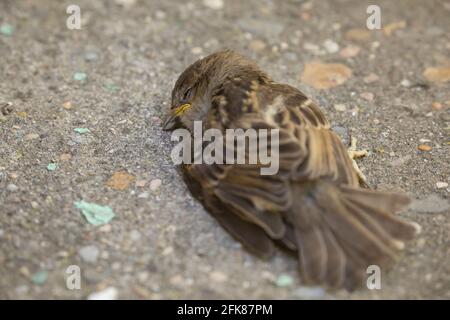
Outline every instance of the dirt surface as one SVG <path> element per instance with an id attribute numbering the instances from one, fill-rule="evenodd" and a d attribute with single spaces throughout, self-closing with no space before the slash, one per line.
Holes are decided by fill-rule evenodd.
<path id="1" fill-rule="evenodd" d="M 181 1 L 27 1 L 1 0 L 0 5 L 0 167 L 0 298 L 83 298 L 109 287 L 121 298 L 264 298 L 273 299 L 336 298 L 409 298 L 450 298 L 449 126 L 450 86 L 444 70 L 431 80 L 426 68 L 447 68 L 450 64 L 450 3 L 446 1 L 379 1 L 383 30 L 368 31 L 366 7 L 374 1 Z M 234 49 L 253 58 L 275 79 L 301 88 L 322 106 L 337 132 L 346 140 L 351 132 L 370 154 L 358 162 L 374 188 L 403 190 L 416 199 L 410 209 L 400 214 L 421 224 L 424 230 L 415 242 L 409 243 L 400 261 L 389 273 L 382 271 L 382 289 L 374 290 L 325 292 L 319 288 L 303 288 L 297 275 L 296 261 L 281 251 L 270 261 L 262 261 L 249 254 L 217 224 L 189 194 L 177 169 L 172 163 L 170 135 L 161 131 L 161 121 L 169 105 L 170 91 L 179 73 L 190 63 L 200 57 L 225 47 Z M 319 90 L 302 82 L 301 76 L 305 66 L 314 61 L 343 64 L 353 71 L 347 81 L 333 88 Z M 73 203 L 81 200 L 111 207 L 117 215 L 109 224 L 99 227 L 89 224 Z M 71 2 L 81 6 L 82 30 L 68 30 L 66 8 Z M 81 267 L 81 290 L 66 289 L 65 272 L 70 264 Z M 115 172 L 126 172 L 133 176 L 117 191 L 110 179 Z M 75 132 L 74 128 L 88 128 L 88 133 Z"/>

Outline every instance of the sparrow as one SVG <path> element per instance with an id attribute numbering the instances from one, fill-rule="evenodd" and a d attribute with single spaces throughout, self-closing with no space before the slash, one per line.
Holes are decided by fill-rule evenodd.
<path id="1" fill-rule="evenodd" d="M 230 234 L 243 244 L 250 252 L 262 258 L 270 258 L 279 244 L 298 257 L 300 278 L 305 285 L 320 285 L 328 288 L 353 290 L 362 286 L 367 278 L 367 267 L 377 265 L 383 271 L 397 261 L 406 241 L 414 238 L 420 231 L 420 225 L 402 219 L 394 213 L 404 208 L 409 202 L 409 198 L 403 194 L 383 192 L 372 190 L 363 185 L 346 148 L 339 138 L 330 128 L 330 124 L 318 105 L 293 86 L 276 82 L 253 61 L 231 50 L 224 50 L 212 54 L 191 64 L 178 78 L 172 92 L 171 108 L 163 127 L 164 131 L 185 128 L 192 133 L 194 121 L 201 121 L 204 129 L 213 128 L 225 133 L 225 129 L 272 128 L 279 129 L 279 171 L 273 175 L 261 175 L 258 165 L 186 163 L 181 165 L 184 179 L 190 191 Z"/>

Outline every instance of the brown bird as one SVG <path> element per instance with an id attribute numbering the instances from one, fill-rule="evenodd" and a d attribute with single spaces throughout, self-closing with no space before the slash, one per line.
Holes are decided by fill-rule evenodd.
<path id="1" fill-rule="evenodd" d="M 274 252 L 275 244 L 279 243 L 298 255 L 300 275 L 305 284 L 318 284 L 333 288 L 345 287 L 350 290 L 362 285 L 367 276 L 366 272 L 368 265 L 379 265 L 382 269 L 390 266 L 404 247 L 404 241 L 412 239 L 420 230 L 419 224 L 402 220 L 394 214 L 408 204 L 409 200 L 405 195 L 375 191 L 361 187 L 358 174 L 345 147 L 337 135 L 331 131 L 329 123 L 317 105 L 296 88 L 275 82 L 251 60 L 230 50 L 225 50 L 210 55 L 190 65 L 179 77 L 172 92 L 172 107 L 163 129 L 185 128 L 193 132 L 193 121 L 202 121 L 203 129 L 216 128 L 223 132 L 230 128 L 258 128 L 279 129 L 279 172 L 274 175 L 260 175 L 260 165 L 216 164 L 182 164 L 184 177 L 192 193 L 229 233 L 241 242 L 249 250 L 260 257 L 269 258 Z"/>

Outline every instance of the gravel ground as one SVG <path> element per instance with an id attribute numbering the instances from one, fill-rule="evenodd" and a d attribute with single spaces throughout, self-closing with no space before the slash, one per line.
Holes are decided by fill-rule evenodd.
<path id="1" fill-rule="evenodd" d="M 429 67 L 444 68 L 450 66 L 450 3 L 446 1 L 377 1 L 381 8 L 383 30 L 368 31 L 365 27 L 369 2 L 356 0 L 346 1 L 188 1 L 25 1 L 1 0 L 0 5 L 0 213 L 0 298 L 12 299 L 49 298 L 83 299 L 96 291 L 117 298 L 241 298 L 298 299 L 310 298 L 391 299 L 450 298 L 449 129 L 450 86 L 444 71 L 432 79 L 423 72 Z M 379 189 L 403 190 L 415 199 L 411 208 L 400 214 L 421 224 L 423 233 L 407 247 L 401 261 L 388 273 L 382 273 L 382 290 L 362 290 L 351 293 L 303 287 L 298 279 L 295 260 L 280 251 L 271 261 L 262 261 L 249 254 L 218 225 L 190 195 L 170 158 L 171 144 L 169 134 L 161 131 L 161 120 L 167 108 L 174 81 L 187 64 L 202 56 L 225 47 L 234 49 L 253 58 L 277 80 L 297 86 L 320 103 L 340 135 L 347 141 L 350 133 L 359 139 L 359 147 L 368 149 L 370 154 L 359 162 L 371 185 Z M 300 81 L 303 70 L 312 61 L 345 64 L 353 73 L 344 84 L 329 89 L 319 90 Z M 108 224 L 98 227 L 89 224 L 73 203 L 82 200 L 112 207 L 117 216 Z M 81 6 L 82 30 L 68 30 L 66 8 L 71 2 Z M 66 289 L 65 272 L 69 265 L 79 265 L 82 275 L 80 291 Z M 129 179 L 119 186 L 109 179 L 117 172 L 126 172 Z M 74 128 L 88 128 L 89 132 L 75 132 Z"/>

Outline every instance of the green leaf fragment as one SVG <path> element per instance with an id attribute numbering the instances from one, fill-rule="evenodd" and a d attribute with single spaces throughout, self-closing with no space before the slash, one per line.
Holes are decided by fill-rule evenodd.
<path id="1" fill-rule="evenodd" d="M 89 129 L 85 128 L 75 128 L 74 131 L 80 134 L 82 134 L 89 133 L 90 131 Z"/>
<path id="2" fill-rule="evenodd" d="M 0 33 L 7 36 L 11 36 L 14 32 L 14 27 L 12 25 L 5 23 L 0 26 Z"/>
<path id="3" fill-rule="evenodd" d="M 292 277 L 288 275 L 284 274 L 281 274 L 276 280 L 275 282 L 276 286 L 281 287 L 285 287 L 292 286 L 294 283 L 294 281 Z"/>
<path id="4" fill-rule="evenodd" d="M 73 76 L 73 79 L 77 81 L 83 81 L 87 79 L 87 74 L 82 72 L 75 72 Z"/>
<path id="5" fill-rule="evenodd" d="M 90 203 L 83 201 L 74 202 L 75 207 L 81 210 L 82 213 L 86 219 L 89 223 L 95 226 L 99 226 L 105 224 L 106 224 L 114 218 L 115 214 L 112 209 L 108 206 L 102 206 L 94 203 Z"/>
<path id="6" fill-rule="evenodd" d="M 57 163 L 51 163 L 47 165 L 47 170 L 49 171 L 53 171 L 57 169 L 58 165 Z"/>
<path id="7" fill-rule="evenodd" d="M 41 270 L 32 275 L 31 280 L 32 282 L 36 284 L 41 285 L 45 283 L 48 277 L 48 272 L 44 270 Z"/>

